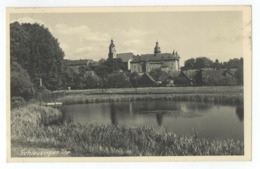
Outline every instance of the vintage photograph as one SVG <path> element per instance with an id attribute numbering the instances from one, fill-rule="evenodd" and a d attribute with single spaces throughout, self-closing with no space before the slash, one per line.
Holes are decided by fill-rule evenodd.
<path id="1" fill-rule="evenodd" d="M 73 157 L 83 157 L 91 161 L 90 157 L 111 159 L 115 162 L 119 156 L 127 160 L 143 157 L 155 157 L 161 160 L 190 159 L 195 160 L 198 156 L 216 160 L 226 159 L 249 160 L 251 152 L 251 43 L 251 8 L 247 6 L 227 7 L 218 7 L 179 7 L 151 8 L 125 7 L 87 8 L 55 8 L 51 9 L 39 8 L 7 8 L 7 42 L 9 50 L 7 55 L 9 86 L 7 121 L 9 149 L 6 150 L 10 161 L 30 159 L 41 160 L 51 158 L 69 160 Z"/>

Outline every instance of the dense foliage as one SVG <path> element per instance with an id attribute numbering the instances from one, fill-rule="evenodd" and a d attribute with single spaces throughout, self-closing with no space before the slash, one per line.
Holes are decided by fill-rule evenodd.
<path id="1" fill-rule="evenodd" d="M 25 100 L 29 100 L 30 99 L 34 96 L 35 92 L 33 85 L 31 82 L 31 80 L 26 70 L 22 68 L 20 64 L 14 61 L 13 61 L 11 65 L 11 97 L 21 97 L 25 99 Z"/>
<path id="2" fill-rule="evenodd" d="M 28 73 L 35 84 L 40 80 L 37 79 L 41 78 L 44 86 L 48 89 L 53 90 L 59 89 L 62 85 L 63 65 L 63 60 L 64 54 L 62 50 L 59 45 L 58 40 L 54 38 L 47 28 L 41 25 L 37 24 L 30 24 L 28 23 L 24 24 L 20 24 L 17 22 L 10 24 L 10 46 L 11 62 L 18 62 Z"/>
<path id="3" fill-rule="evenodd" d="M 243 58 L 238 59 L 238 58 L 231 59 L 227 62 L 219 62 L 218 58 L 214 63 L 211 59 L 210 59 L 206 57 L 199 57 L 197 58 L 191 58 L 185 61 L 184 64 L 183 70 L 196 69 L 208 68 L 219 69 L 228 69 L 243 67 Z"/>

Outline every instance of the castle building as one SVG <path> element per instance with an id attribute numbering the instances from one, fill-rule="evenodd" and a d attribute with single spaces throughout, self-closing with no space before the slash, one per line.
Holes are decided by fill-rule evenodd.
<path id="1" fill-rule="evenodd" d="M 167 72 L 178 71 L 179 69 L 179 61 L 180 57 L 178 53 L 176 53 L 178 52 L 173 50 L 173 53 L 161 53 L 161 50 L 158 42 L 156 42 L 156 46 L 154 48 L 154 53 L 152 54 L 144 54 L 135 56 L 133 53 L 125 53 L 117 54 L 113 40 L 111 40 L 111 43 L 109 47 L 109 51 L 108 58 L 111 59 L 115 58 L 119 58 L 121 59 L 123 63 L 125 63 L 128 70 L 132 72 L 143 73 L 148 73 L 153 69 L 159 68 L 164 71 Z"/>
<path id="2" fill-rule="evenodd" d="M 166 72 L 177 71 L 179 70 L 179 61 L 180 57 L 176 50 L 172 52 L 174 53 L 161 53 L 161 52 L 158 41 L 157 43 L 156 41 L 156 45 L 154 49 L 154 53 L 152 54 L 143 54 L 139 56 L 135 56 L 132 60 L 130 64 L 131 64 L 130 71 L 131 69 L 131 72 L 143 73 L 147 72 L 148 73 L 153 69 L 159 68 L 164 71 Z"/>

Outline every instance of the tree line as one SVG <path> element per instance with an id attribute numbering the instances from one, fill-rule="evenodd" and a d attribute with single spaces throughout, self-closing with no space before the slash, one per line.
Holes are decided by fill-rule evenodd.
<path id="1" fill-rule="evenodd" d="M 28 100 L 34 96 L 39 91 L 47 89 L 52 90 L 56 90 L 62 87 L 62 80 L 64 68 L 63 60 L 64 56 L 64 53 L 60 47 L 58 40 L 52 36 L 48 29 L 43 26 L 36 23 L 34 24 L 24 23 L 26 24 L 19 24 L 18 22 L 10 23 L 10 52 L 11 74 L 11 96 L 21 96 L 25 99 Z M 40 88 L 39 83 L 42 80 L 42 85 Z"/>
<path id="2" fill-rule="evenodd" d="M 79 68 L 79 72 L 75 72 L 72 68 L 65 64 L 64 57 L 64 53 L 59 44 L 58 39 L 56 39 L 44 25 L 26 23 L 22 24 L 15 22 L 10 24 L 10 42 L 11 84 L 11 97 L 21 97 L 26 100 L 31 99 L 39 93 L 44 91 L 66 89 L 70 87 L 73 89 L 101 88 L 139 87 L 138 81 L 141 77 L 136 73 L 131 73 L 127 71 L 127 65 L 120 60 L 122 59 L 101 59 L 96 65 L 82 66 Z M 220 63 L 217 60 L 214 62 L 205 57 L 187 59 L 183 68 L 183 70 L 206 68 L 225 69 L 237 68 L 237 76 L 241 79 L 243 79 L 243 59 L 232 59 L 228 62 Z M 166 85 L 169 75 L 160 69 L 154 69 L 149 74 L 156 81 L 162 81 L 162 85 Z M 85 76 L 86 71 L 93 71 L 98 76 Z"/>

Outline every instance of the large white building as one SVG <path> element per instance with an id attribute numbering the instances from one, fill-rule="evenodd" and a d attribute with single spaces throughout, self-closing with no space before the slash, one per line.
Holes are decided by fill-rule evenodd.
<path id="1" fill-rule="evenodd" d="M 178 71 L 179 69 L 179 61 L 180 57 L 176 50 L 172 52 L 174 53 L 161 53 L 161 52 L 158 41 L 157 43 L 156 41 L 156 45 L 154 49 L 154 53 L 152 54 L 145 54 L 134 56 L 133 53 L 128 53 L 116 54 L 115 46 L 112 39 L 111 39 L 111 43 L 109 47 L 109 51 L 108 58 L 121 58 L 122 61 L 127 64 L 128 69 L 132 72 L 142 73 L 149 72 L 153 69 L 159 68 L 166 72 Z"/>

